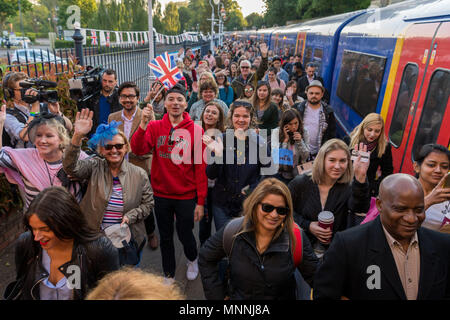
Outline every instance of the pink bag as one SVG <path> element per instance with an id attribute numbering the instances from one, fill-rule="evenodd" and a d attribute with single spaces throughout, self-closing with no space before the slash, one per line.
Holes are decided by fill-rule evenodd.
<path id="1" fill-rule="evenodd" d="M 376 199 L 375 197 L 371 197 L 370 207 L 368 212 L 367 213 L 365 218 L 361 223 L 361 225 L 371 221 L 375 219 L 379 214 L 379 213 L 376 206 Z"/>

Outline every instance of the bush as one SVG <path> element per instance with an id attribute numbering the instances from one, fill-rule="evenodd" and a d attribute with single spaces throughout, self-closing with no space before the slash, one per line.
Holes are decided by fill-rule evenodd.
<path id="1" fill-rule="evenodd" d="M 74 46 L 74 41 L 60 40 L 56 39 L 55 42 L 55 49 L 66 48 L 73 48 Z"/>

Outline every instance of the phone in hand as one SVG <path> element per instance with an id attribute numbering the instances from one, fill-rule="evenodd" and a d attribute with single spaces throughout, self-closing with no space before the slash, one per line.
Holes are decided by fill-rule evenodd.
<path id="1" fill-rule="evenodd" d="M 443 187 L 444 188 L 450 188 L 450 172 L 448 172 L 444 180 Z"/>

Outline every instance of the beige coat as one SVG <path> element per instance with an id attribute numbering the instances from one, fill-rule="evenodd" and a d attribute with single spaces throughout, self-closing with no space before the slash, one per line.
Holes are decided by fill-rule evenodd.
<path id="1" fill-rule="evenodd" d="M 64 170 L 67 174 L 79 179 L 89 179 L 88 188 L 80 204 L 82 210 L 90 226 L 96 230 L 100 230 L 105 210 L 112 191 L 113 183 L 113 177 L 106 160 L 99 157 L 94 157 L 76 161 L 79 158 L 80 148 L 70 144 L 65 152 L 63 160 L 63 166 Z M 144 220 L 149 214 L 154 205 L 153 192 L 146 172 L 142 169 L 130 163 L 124 159 L 118 177 L 122 186 L 124 206 L 124 216 L 128 217 L 131 231 L 139 245 L 143 241 L 146 234 L 145 231 Z"/>
<path id="2" fill-rule="evenodd" d="M 138 156 L 130 152 L 129 155 L 129 162 L 145 170 L 148 175 L 150 175 L 151 168 L 152 154 L 147 154 L 142 156 Z M 140 123 L 142 114 L 142 110 L 137 106 L 137 111 L 132 123 L 129 141 L 138 128 Z M 123 132 L 124 132 L 124 125 L 122 117 L 122 110 L 116 112 L 109 115 L 108 120 L 108 124 L 113 120 L 117 122 L 122 122 L 117 128 Z"/>

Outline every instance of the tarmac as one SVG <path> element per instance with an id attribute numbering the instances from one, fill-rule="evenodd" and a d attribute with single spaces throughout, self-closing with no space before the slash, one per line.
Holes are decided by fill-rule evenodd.
<path id="1" fill-rule="evenodd" d="M 175 279 L 176 282 L 188 300 L 205 300 L 200 274 L 193 282 L 186 279 L 187 259 L 184 254 L 181 243 L 174 232 L 175 253 L 177 264 Z M 3 294 L 7 284 L 15 279 L 14 245 L 11 245 L 0 254 L 0 300 L 3 299 Z M 161 253 L 159 248 L 153 251 L 146 245 L 142 257 L 139 268 L 149 272 L 155 273 L 161 275 L 163 274 L 161 258 Z M 198 237 L 198 223 L 195 223 L 194 232 L 198 247 L 200 244 Z M 157 227 L 155 231 L 157 233 Z"/>

